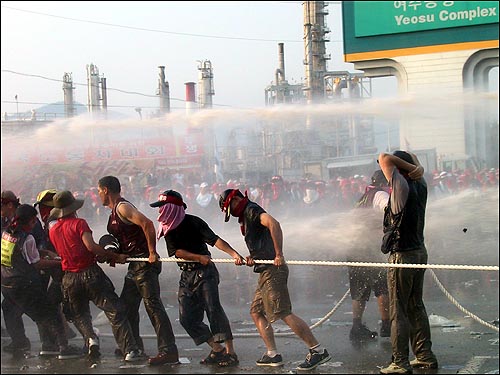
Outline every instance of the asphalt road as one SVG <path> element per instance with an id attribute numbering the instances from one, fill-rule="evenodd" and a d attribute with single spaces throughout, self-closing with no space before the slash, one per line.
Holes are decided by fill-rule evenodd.
<path id="1" fill-rule="evenodd" d="M 82 359 L 61 361 L 41 359 L 37 355 L 40 345 L 36 327 L 30 319 L 25 318 L 27 334 L 32 343 L 31 355 L 24 357 L 15 357 L 2 351 L 1 373 L 183 373 L 296 373 L 295 368 L 304 358 L 307 352 L 305 345 L 295 336 L 284 333 L 287 328 L 281 321 L 274 325 L 277 335 L 277 344 L 286 364 L 279 368 L 262 368 L 255 365 L 255 361 L 265 352 L 262 340 L 257 335 L 248 313 L 254 276 L 248 268 L 236 268 L 229 264 L 218 264 L 223 278 L 221 285 L 221 298 L 231 322 L 235 338 L 234 344 L 241 363 L 236 367 L 226 368 L 200 365 L 199 361 L 209 353 L 207 344 L 196 347 L 179 324 L 175 292 L 177 273 L 176 265 L 168 263 L 162 274 L 162 285 L 169 285 L 163 292 L 163 298 L 176 335 L 181 361 L 180 365 L 152 367 L 144 363 L 127 364 L 114 356 L 115 345 L 109 325 L 101 321 L 98 310 L 93 306 L 94 321 L 100 333 L 102 358 L 94 364 Z M 433 349 L 438 358 L 440 366 L 438 370 L 414 371 L 418 373 L 452 374 L 459 373 L 487 373 L 498 374 L 499 340 L 498 333 L 464 314 L 438 287 L 428 272 L 426 277 L 425 300 L 428 313 L 431 317 Z M 349 338 L 352 317 L 349 296 L 324 323 L 313 329 L 313 333 L 332 355 L 331 361 L 314 369 L 314 373 L 338 373 L 363 374 L 378 373 L 379 367 L 387 364 L 392 356 L 389 338 L 379 338 L 369 343 L 352 343 Z M 336 306 L 346 291 L 346 276 L 338 270 L 333 276 L 318 267 L 310 267 L 308 272 L 291 267 L 290 286 L 295 313 L 311 325 L 322 318 Z M 439 270 L 440 280 L 443 284 L 457 277 L 463 279 L 453 287 L 454 298 L 474 314 L 486 321 L 498 320 L 498 272 L 476 271 L 455 271 Z M 143 309 L 141 315 L 141 333 L 145 338 L 146 353 L 156 355 L 156 343 L 151 325 Z M 379 320 L 375 298 L 368 303 L 364 319 L 368 327 L 375 329 Z M 83 346 L 81 336 L 71 340 L 74 345 Z M 227 277 L 234 271 L 238 283 Z M 115 286 L 121 285 L 119 277 L 115 277 Z M 2 346 L 9 342 L 9 338 L 2 338 Z M 446 275 L 452 272 L 462 272 L 458 275 Z M 117 276 L 123 269 L 114 271 Z M 297 279 L 293 274 L 300 274 Z"/>
<path id="2" fill-rule="evenodd" d="M 176 373 L 180 374 L 207 373 L 262 373 L 291 374 L 306 356 L 308 350 L 300 339 L 284 332 L 287 328 L 281 321 L 273 325 L 277 335 L 277 344 L 285 362 L 282 368 L 260 368 L 254 363 L 266 350 L 257 334 L 248 312 L 258 276 L 248 267 L 237 267 L 230 263 L 217 263 L 221 277 L 220 294 L 222 303 L 231 322 L 235 338 L 234 343 L 240 362 L 237 367 L 227 368 L 200 365 L 199 361 L 210 352 L 207 344 L 196 347 L 179 324 L 177 306 L 177 290 L 180 271 L 174 262 L 166 262 L 160 277 L 162 297 L 173 326 L 182 363 L 178 365 L 151 367 L 145 362 L 129 365 L 114 356 L 115 343 L 108 322 L 100 320 L 100 311 L 91 304 L 94 322 L 100 333 L 102 358 L 97 363 L 90 363 L 85 359 L 60 361 L 56 359 L 48 360 L 39 358 L 40 343 L 36 326 L 29 318 L 24 317 L 27 334 L 32 344 L 31 355 L 15 357 L 1 350 L 1 374 L 36 373 L 40 374 L 57 373 Z M 424 299 L 431 323 L 433 349 L 439 361 L 439 369 L 414 373 L 457 374 L 499 374 L 499 331 L 491 328 L 469 316 L 498 324 L 499 314 L 499 272 L 493 271 L 436 269 L 434 273 L 444 288 L 444 293 L 438 286 L 429 269 L 426 273 Z M 339 305 L 348 287 L 347 269 L 343 266 L 290 265 L 289 289 L 294 312 L 312 326 L 334 309 L 333 314 L 322 324 L 313 329 L 313 333 L 332 356 L 331 361 L 314 369 L 313 373 L 350 374 L 379 373 L 379 368 L 388 364 L 392 358 L 389 338 L 380 338 L 368 343 L 354 343 L 348 338 L 352 323 L 351 301 L 349 296 Z M 498 189 L 492 194 L 455 196 L 429 203 L 426 224 L 426 244 L 429 251 L 429 264 L 498 265 Z M 362 233 L 346 236 L 348 225 L 337 217 L 306 217 L 298 215 L 293 219 L 281 219 L 285 241 L 285 259 L 290 260 L 344 260 L 343 255 Z M 219 216 L 209 222 L 215 231 L 243 254 L 247 254 L 237 223 L 233 220 L 225 225 Z M 157 353 L 153 329 L 141 305 L 141 334 L 145 339 L 145 350 L 151 357 Z M 126 270 L 125 264 L 113 268 L 103 265 L 104 269 L 120 294 Z M 364 321 L 369 328 L 377 329 L 379 317 L 376 302 L 372 296 L 364 315 Z M 102 225 L 92 226 L 95 240 L 105 233 Z M 159 241 L 157 249 L 161 256 L 165 256 L 165 244 Z M 82 337 L 70 340 L 75 345 L 83 346 Z M 223 252 L 211 250 L 214 258 L 223 258 Z M 2 337 L 2 346 L 9 342 L 9 338 Z M 151 210 L 152 220 L 156 213 Z"/>

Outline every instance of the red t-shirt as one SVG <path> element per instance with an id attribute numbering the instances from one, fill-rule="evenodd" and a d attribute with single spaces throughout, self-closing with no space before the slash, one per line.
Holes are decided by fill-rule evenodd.
<path id="1" fill-rule="evenodd" d="M 84 219 L 73 217 L 65 217 L 50 223 L 49 236 L 50 240 L 61 259 L 62 271 L 79 272 L 86 269 L 97 262 L 95 255 L 87 249 L 82 240 L 83 233 L 88 232 L 93 233 Z"/>

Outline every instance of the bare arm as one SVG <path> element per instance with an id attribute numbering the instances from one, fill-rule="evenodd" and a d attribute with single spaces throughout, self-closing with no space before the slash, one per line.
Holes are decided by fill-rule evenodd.
<path id="1" fill-rule="evenodd" d="M 211 256 L 207 255 L 196 254 L 184 249 L 177 249 L 175 253 L 176 257 L 187 260 L 192 260 L 190 261 L 198 262 L 205 266 L 211 263 Z"/>
<path id="2" fill-rule="evenodd" d="M 401 170 L 407 171 L 410 178 L 415 180 L 419 179 L 423 176 L 424 170 L 417 158 L 415 154 L 409 153 L 416 165 L 411 164 L 400 158 L 391 154 L 387 153 L 381 153 L 378 159 L 381 169 L 388 182 L 392 181 L 392 176 L 394 168 L 397 168 Z"/>
<path id="3" fill-rule="evenodd" d="M 416 167 L 408 173 L 409 177 L 413 180 L 417 180 L 423 177 L 424 173 L 424 169 L 423 167 L 420 163 L 416 155 L 410 152 L 408 152 L 412 158 L 413 162 L 415 163 Z"/>
<path id="4" fill-rule="evenodd" d="M 285 264 L 282 248 L 283 244 L 283 235 L 281 227 L 279 222 L 270 215 L 266 213 L 262 213 L 260 216 L 260 221 L 262 225 L 269 229 L 273 241 L 275 253 L 274 266 L 280 266 Z"/>
<path id="5" fill-rule="evenodd" d="M 61 266 L 61 261 L 59 260 L 50 259 L 40 258 L 40 260 L 32 265 L 38 270 L 43 270 L 50 269 L 56 267 L 60 268 Z"/>
<path id="6" fill-rule="evenodd" d="M 129 221 L 141 227 L 144 233 L 147 240 L 148 245 L 149 257 L 149 262 L 152 263 L 158 261 L 159 256 L 156 250 L 156 233 L 155 228 L 153 222 L 133 206 L 129 204 L 120 204 L 117 209 L 120 215 Z"/>
<path id="7" fill-rule="evenodd" d="M 222 251 L 223 251 L 232 257 L 235 261 L 235 265 L 239 266 L 244 264 L 245 263 L 245 259 L 234 249 L 226 241 L 219 237 L 220 238 L 216 241 L 215 246 Z"/>

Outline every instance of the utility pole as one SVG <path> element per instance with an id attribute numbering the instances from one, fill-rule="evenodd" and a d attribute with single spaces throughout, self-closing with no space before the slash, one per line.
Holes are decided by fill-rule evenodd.
<path id="1" fill-rule="evenodd" d="M 16 114 L 17 120 L 19 120 L 19 116 L 18 101 L 18 96 L 16 93 L 15 97 L 16 103 Z"/>

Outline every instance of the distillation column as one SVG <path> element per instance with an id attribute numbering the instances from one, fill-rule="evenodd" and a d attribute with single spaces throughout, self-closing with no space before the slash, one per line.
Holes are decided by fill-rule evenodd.
<path id="1" fill-rule="evenodd" d="M 99 72 L 98 68 L 94 64 L 86 65 L 87 71 L 87 75 L 88 97 L 88 108 L 90 113 L 99 112 L 100 110 L 100 99 Z"/>
<path id="2" fill-rule="evenodd" d="M 199 92 L 198 96 L 199 106 L 200 109 L 205 109 L 212 108 L 213 104 L 213 97 L 215 94 L 213 83 L 213 71 L 211 63 L 208 59 L 203 61 L 201 61 L 198 67 L 199 73 Z"/>
<path id="3" fill-rule="evenodd" d="M 306 94 L 308 104 L 324 102 L 325 93 L 324 76 L 327 70 L 326 64 L 326 60 L 330 59 L 330 55 L 326 53 L 326 47 L 325 42 L 330 41 L 326 35 L 331 31 L 325 26 L 325 17 L 328 13 L 326 8 L 327 4 L 322 1 L 308 1 L 303 3 L 304 25 L 304 38 L 305 58 L 304 60 L 306 80 L 304 90 Z"/>
<path id="4" fill-rule="evenodd" d="M 70 118 L 75 115 L 75 111 L 73 97 L 73 91 L 75 87 L 73 86 L 73 82 L 71 73 L 64 73 L 63 78 L 63 86 L 62 86 L 64 94 L 64 112 L 66 118 Z"/>
<path id="5" fill-rule="evenodd" d="M 159 76 L 158 89 L 158 93 L 160 100 L 160 115 L 165 114 L 170 112 L 170 100 L 169 83 L 165 79 L 165 66 L 159 66 L 158 68 L 160 69 Z"/>

